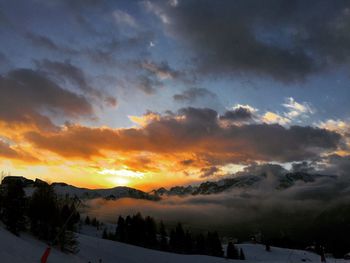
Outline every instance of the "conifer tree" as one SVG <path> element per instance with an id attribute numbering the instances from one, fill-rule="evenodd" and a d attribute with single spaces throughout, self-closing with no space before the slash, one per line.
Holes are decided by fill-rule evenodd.
<path id="1" fill-rule="evenodd" d="M 227 258 L 232 259 L 239 259 L 239 255 L 238 250 L 234 245 L 233 242 L 229 242 L 227 248 L 227 252 L 226 254 Z"/>
<path id="2" fill-rule="evenodd" d="M 239 255 L 240 253 L 239 258 L 241 260 L 245 260 L 245 256 L 244 252 L 242 248 L 240 248 L 240 252 Z"/>
<path id="3" fill-rule="evenodd" d="M 25 194 L 23 188 L 22 182 L 18 181 L 11 181 L 6 184 L 6 186 L 2 200 L 3 211 L 2 212 L 2 219 L 7 228 L 14 234 L 19 235 L 19 231 L 23 230 L 25 227 L 24 215 L 25 211 Z"/>
<path id="4" fill-rule="evenodd" d="M 203 234 L 199 234 L 196 239 L 195 246 L 195 251 L 196 253 L 204 255 L 204 254 L 208 254 L 206 243 L 206 240 Z"/>
<path id="5" fill-rule="evenodd" d="M 77 238 L 75 233 L 76 229 L 76 225 L 78 224 L 79 220 L 78 213 L 74 204 L 74 200 L 68 198 L 62 202 L 59 206 L 59 217 L 60 217 L 58 234 L 59 236 L 57 241 L 59 246 L 62 251 L 72 253 L 78 253 L 78 243 Z"/>
<path id="6" fill-rule="evenodd" d="M 186 254 L 192 254 L 193 252 L 193 241 L 191 233 L 187 230 L 185 234 L 184 243 L 184 250 Z"/>
<path id="7" fill-rule="evenodd" d="M 223 255 L 222 245 L 217 232 L 213 232 L 213 233 L 208 232 L 207 239 L 208 248 L 209 252 L 209 255 L 220 257 L 224 256 Z"/>
<path id="8" fill-rule="evenodd" d="M 102 236 L 103 239 L 108 239 L 108 237 L 107 228 L 104 228 Z"/>
<path id="9" fill-rule="evenodd" d="M 167 234 L 165 228 L 163 221 L 161 221 L 160 224 L 160 228 L 159 232 L 160 236 L 160 250 L 167 251 L 169 249 L 168 246 Z"/>
<path id="10" fill-rule="evenodd" d="M 92 224 L 91 223 L 90 217 L 88 216 L 86 216 L 85 220 L 85 224 L 88 225 Z"/>
<path id="11" fill-rule="evenodd" d="M 175 252 L 180 253 L 184 253 L 184 250 L 185 234 L 181 223 L 178 223 L 173 234 L 170 238 L 173 239 L 172 242 L 172 248 Z"/>
<path id="12" fill-rule="evenodd" d="M 34 192 L 32 196 L 29 204 L 28 215 L 30 219 L 31 224 L 30 228 L 33 234 L 37 236 L 41 239 L 48 240 L 53 240 L 57 233 L 59 226 L 59 221 L 60 217 L 59 212 L 57 197 L 52 188 L 52 187 L 46 184 L 40 184 Z"/>
<path id="13" fill-rule="evenodd" d="M 144 239 L 145 246 L 152 248 L 158 247 L 157 246 L 157 242 L 158 244 L 157 237 L 157 233 L 156 224 L 154 220 L 154 219 L 149 216 L 147 216 L 145 220 L 145 241 Z"/>
<path id="14" fill-rule="evenodd" d="M 126 242 L 126 227 L 124 218 L 121 216 L 119 216 L 115 233 L 115 237 L 117 241 L 124 242 Z"/>

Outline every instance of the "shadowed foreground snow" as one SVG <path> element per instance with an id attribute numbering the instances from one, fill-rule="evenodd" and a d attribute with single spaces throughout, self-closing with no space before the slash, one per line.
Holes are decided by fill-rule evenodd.
<path id="1" fill-rule="evenodd" d="M 151 250 L 121 243 L 102 239 L 85 235 L 79 234 L 80 252 L 75 255 L 67 255 L 55 249 L 52 250 L 49 258 L 48 263 L 71 263 L 75 262 L 78 263 L 97 262 L 101 258 L 103 263 L 177 263 L 205 263 L 244 262 L 248 263 L 255 262 L 265 263 L 270 262 L 278 263 L 299 262 L 320 262 L 320 257 L 310 252 L 277 248 L 272 247 L 272 252 L 266 252 L 263 245 L 244 244 L 240 245 L 244 250 L 247 260 L 243 261 L 228 260 L 223 258 L 195 255 L 181 255 Z M 16 237 L 1 227 L 0 228 L 0 262 L 3 263 L 35 263 L 40 262 L 40 258 L 46 247 L 45 243 L 41 242 L 30 236 L 24 234 L 20 237 Z M 326 262 L 335 262 L 334 259 L 330 259 Z M 347 262 L 338 260 L 336 262 Z"/>

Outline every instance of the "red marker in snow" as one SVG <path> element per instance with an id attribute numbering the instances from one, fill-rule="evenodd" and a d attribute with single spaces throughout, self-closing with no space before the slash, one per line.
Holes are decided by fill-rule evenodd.
<path id="1" fill-rule="evenodd" d="M 51 247 L 47 247 L 44 253 L 41 258 L 41 263 L 46 263 L 51 250 Z"/>

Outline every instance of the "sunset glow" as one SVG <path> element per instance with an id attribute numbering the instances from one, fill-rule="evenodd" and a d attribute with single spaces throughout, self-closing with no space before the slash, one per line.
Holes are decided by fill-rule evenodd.
<path id="1" fill-rule="evenodd" d="M 23 1 L 21 5 L 8 1 L 1 4 L 0 21 L 1 46 L 0 55 L 0 169 L 3 173 L 47 180 L 51 182 L 59 181 L 90 188 L 114 187 L 120 185 L 149 190 L 154 188 L 193 184 L 229 178 L 260 165 L 271 163 L 286 167 L 297 167 L 301 164 L 311 165 L 310 169 L 341 174 L 349 159 L 350 138 L 349 73 L 350 43 L 339 43 L 341 39 L 348 42 L 346 27 L 348 17 L 342 6 L 334 7 L 333 12 L 313 17 L 315 25 L 304 19 L 304 9 L 293 6 L 292 18 L 284 20 L 274 5 L 261 15 L 247 7 L 242 12 L 231 2 L 220 5 L 207 1 L 200 6 L 194 1 L 94 1 L 82 5 L 73 1 Z M 294 16 L 303 18 L 299 25 Z M 323 26 L 322 35 L 318 25 Z"/>

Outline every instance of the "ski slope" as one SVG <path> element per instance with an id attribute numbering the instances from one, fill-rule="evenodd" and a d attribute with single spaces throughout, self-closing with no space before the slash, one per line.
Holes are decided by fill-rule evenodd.
<path id="1" fill-rule="evenodd" d="M 78 239 L 80 243 L 80 249 L 79 253 L 75 255 L 65 254 L 56 249 L 52 249 L 48 263 L 86 263 L 90 261 L 91 263 L 98 262 L 101 258 L 103 263 L 179 263 L 206 263 L 243 262 L 241 261 L 231 260 L 207 256 L 193 255 L 181 255 L 157 251 L 138 247 L 113 241 L 106 240 L 91 236 L 79 234 Z M 0 263 L 38 263 L 42 254 L 46 247 L 44 243 L 28 235 L 24 234 L 20 237 L 15 236 L 0 226 Z M 246 258 L 245 263 L 265 263 L 269 262 L 276 263 L 320 262 L 320 258 L 318 255 L 305 251 L 284 249 L 272 247 L 270 252 L 266 252 L 263 245 L 247 244 L 241 244 L 237 246 L 243 248 Z M 350 261 L 329 259 L 326 262 L 350 262 Z"/>

